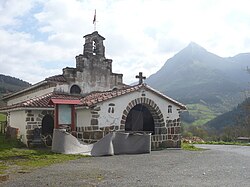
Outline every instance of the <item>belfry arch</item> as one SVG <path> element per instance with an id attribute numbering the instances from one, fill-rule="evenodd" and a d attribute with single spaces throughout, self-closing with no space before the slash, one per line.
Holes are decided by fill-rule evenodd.
<path id="1" fill-rule="evenodd" d="M 129 131 L 133 131 L 134 128 L 136 132 L 136 130 L 137 128 L 142 130 L 138 130 L 140 131 L 150 131 L 155 134 L 160 134 L 162 128 L 165 128 L 165 124 L 163 116 L 161 111 L 157 105 L 154 101 L 148 98 L 146 98 L 142 97 L 144 98 L 139 98 L 135 99 L 130 102 L 129 103 L 124 111 L 123 111 L 121 123 L 123 125 L 125 125 L 125 130 Z M 136 111 L 135 113 L 131 115 L 131 112 L 134 110 L 139 111 L 140 109 L 141 107 L 141 112 L 145 112 L 146 113 L 150 112 L 150 113 L 152 117 L 152 121 L 153 129 L 149 127 L 149 125 L 144 122 L 140 122 L 143 123 L 143 127 L 141 126 L 143 128 L 137 127 L 133 127 L 134 122 L 132 121 L 133 119 L 132 115 L 136 115 Z M 137 114 L 139 115 L 143 115 L 140 119 L 145 118 L 145 115 L 138 113 Z M 135 117 L 134 120 L 136 119 Z"/>

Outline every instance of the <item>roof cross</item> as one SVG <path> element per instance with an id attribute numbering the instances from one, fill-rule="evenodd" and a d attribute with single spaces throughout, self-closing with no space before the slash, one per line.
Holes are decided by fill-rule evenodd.
<path id="1" fill-rule="evenodd" d="M 138 73 L 140 74 L 135 76 L 137 77 L 134 77 L 139 79 L 139 85 L 143 83 L 143 79 L 146 79 L 146 77 L 142 75 L 144 73 L 140 72 Z"/>

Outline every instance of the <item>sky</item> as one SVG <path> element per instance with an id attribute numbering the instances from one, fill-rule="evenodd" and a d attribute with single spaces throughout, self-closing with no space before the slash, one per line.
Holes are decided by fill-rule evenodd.
<path id="1" fill-rule="evenodd" d="M 195 42 L 209 51 L 223 57 L 235 56 L 240 53 L 250 52 L 250 1 L 245 0 L 150 0 L 0 0 L 0 74 L 12 76 L 34 84 L 50 76 L 61 74 L 64 67 L 75 67 L 75 56 L 82 54 L 84 41 L 83 36 L 94 31 L 93 19 L 95 8 L 97 21 L 96 30 L 106 39 L 104 43 L 106 52 L 106 58 L 113 59 L 113 73 L 123 73 L 123 81 L 128 84 L 138 81 L 134 77 L 141 71 L 147 77 L 156 72 L 164 65 L 167 60 L 184 48 L 191 42 Z"/>

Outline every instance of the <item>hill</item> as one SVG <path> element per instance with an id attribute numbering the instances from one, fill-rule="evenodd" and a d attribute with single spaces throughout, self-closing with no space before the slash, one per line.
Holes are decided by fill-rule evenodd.
<path id="1" fill-rule="evenodd" d="M 212 53 L 195 43 L 191 42 L 188 46 L 168 60 L 166 62 L 162 68 L 157 72 L 149 77 L 146 81 L 149 85 L 174 98 L 182 102 L 192 109 L 192 105 L 198 105 L 197 110 L 192 113 L 186 114 L 184 116 L 185 121 L 189 114 L 194 121 L 192 122 L 196 122 L 201 119 L 197 114 L 201 108 L 207 107 L 208 116 L 211 118 L 204 119 L 197 123 L 199 125 L 204 123 L 223 113 L 228 111 L 244 100 L 244 96 L 243 91 L 247 89 L 249 76 L 245 70 L 250 66 L 250 53 L 240 54 L 233 57 L 224 58 Z"/>
<path id="2" fill-rule="evenodd" d="M 208 130 L 208 132 L 214 133 L 215 131 L 217 135 L 225 134 L 227 132 L 233 132 L 231 136 L 234 138 L 241 136 L 250 136 L 250 120 L 249 122 L 250 115 L 249 111 L 250 107 L 250 98 L 247 98 L 247 99 L 232 110 L 223 114 L 208 122 L 203 126 Z"/>
<path id="3" fill-rule="evenodd" d="M 206 127 L 210 129 L 215 129 L 219 132 L 224 129 L 224 128 L 229 126 L 233 126 L 245 123 L 246 119 L 249 115 L 250 98 L 247 99 L 232 110 L 221 115 L 210 121 L 205 124 L 205 128 Z"/>
<path id="4" fill-rule="evenodd" d="M 26 82 L 14 77 L 8 76 L 1 74 L 0 75 L 0 105 L 2 105 L 1 99 L 2 95 L 7 94 L 9 93 L 18 91 L 28 87 L 32 85 L 27 82 Z"/>

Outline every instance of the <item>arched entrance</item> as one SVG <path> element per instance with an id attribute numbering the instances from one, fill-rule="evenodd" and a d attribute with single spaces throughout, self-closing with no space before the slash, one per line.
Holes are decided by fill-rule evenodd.
<path id="1" fill-rule="evenodd" d="M 155 126 L 154 123 L 153 117 L 151 113 L 145 105 L 141 104 L 138 104 L 132 108 L 129 112 L 125 123 L 125 131 L 145 131 L 154 133 Z"/>
<path id="2" fill-rule="evenodd" d="M 42 139 L 45 144 L 45 145 L 50 146 L 52 145 L 52 138 L 54 127 L 54 120 L 52 116 L 48 114 L 47 114 L 43 117 L 42 122 L 42 128 L 41 133 Z"/>
<path id="3" fill-rule="evenodd" d="M 154 133 L 154 134 L 158 134 L 165 133 L 166 129 L 164 120 L 162 112 L 154 101 L 150 99 L 145 97 L 141 97 L 133 100 L 129 102 L 123 113 L 121 121 L 121 125 L 125 125 L 125 131 L 150 131 Z"/>

